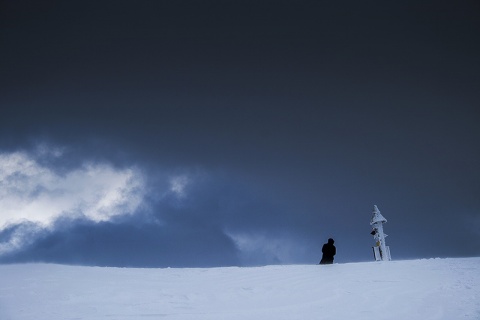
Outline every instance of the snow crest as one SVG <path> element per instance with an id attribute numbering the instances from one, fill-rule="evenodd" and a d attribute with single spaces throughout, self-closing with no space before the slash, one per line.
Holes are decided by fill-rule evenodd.
<path id="1" fill-rule="evenodd" d="M 462 258 L 340 264 L 323 266 L 308 265 L 271 266 L 248 268 L 172 269 L 144 269 L 81 267 L 41 264 L 0 265 L 0 320 L 118 319 L 245 319 L 361 319 L 417 319 L 421 320 L 438 319 L 480 319 L 480 258 Z"/>

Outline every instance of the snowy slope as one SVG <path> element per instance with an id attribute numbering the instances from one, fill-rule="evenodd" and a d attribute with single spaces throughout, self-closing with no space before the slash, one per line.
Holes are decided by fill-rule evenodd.
<path id="1" fill-rule="evenodd" d="M 480 258 L 464 258 L 340 264 L 325 266 L 309 265 L 272 266 L 248 268 L 171 269 L 145 269 L 82 267 L 42 264 L 8 265 L 0 266 L 0 319 L 44 320 L 71 319 L 243 319 L 410 319 L 480 319 Z"/>

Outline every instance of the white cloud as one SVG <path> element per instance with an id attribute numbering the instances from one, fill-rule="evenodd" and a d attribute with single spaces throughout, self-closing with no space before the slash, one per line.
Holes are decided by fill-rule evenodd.
<path id="1" fill-rule="evenodd" d="M 37 155 L 45 157 L 50 157 L 57 158 L 61 157 L 64 153 L 66 149 L 67 148 L 55 146 L 45 143 L 41 143 L 36 146 L 36 150 L 35 150 Z"/>
<path id="2" fill-rule="evenodd" d="M 0 242 L 0 255 L 13 251 L 23 246 L 31 243 L 35 241 L 35 237 L 31 236 L 43 229 L 41 227 L 33 223 L 27 223 L 16 226 L 10 235 L 8 241 Z"/>
<path id="3" fill-rule="evenodd" d="M 172 177 L 169 182 L 170 182 L 169 190 L 177 196 L 177 197 L 182 198 L 186 196 L 186 190 L 185 192 L 186 187 L 190 181 L 188 177 L 185 175 L 180 175 L 178 176 Z"/>
<path id="4" fill-rule="evenodd" d="M 0 230 L 9 224 L 14 224 L 27 221 L 37 223 L 44 227 L 49 227 L 57 219 L 61 217 L 83 217 L 96 222 L 107 221 L 116 216 L 134 213 L 142 202 L 144 190 L 144 183 L 141 173 L 136 168 L 118 169 L 108 164 L 86 163 L 79 167 L 60 174 L 54 170 L 41 164 L 31 155 L 25 152 L 15 152 L 11 153 L 0 153 Z M 61 153 L 56 149 L 51 152 L 52 157 L 61 157 Z"/>
<path id="5" fill-rule="evenodd" d="M 279 236 L 267 235 L 263 233 L 245 233 L 226 231 L 226 234 L 233 240 L 240 252 L 240 258 L 248 264 L 254 261 L 262 261 L 267 264 L 270 263 L 287 263 L 294 260 L 294 258 L 302 249 L 302 245 L 290 238 L 285 236 Z"/>

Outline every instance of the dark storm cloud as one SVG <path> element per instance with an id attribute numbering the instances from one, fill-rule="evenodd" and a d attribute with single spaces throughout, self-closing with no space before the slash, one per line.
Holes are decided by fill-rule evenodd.
<path id="1" fill-rule="evenodd" d="M 289 262 L 304 258 L 305 251 L 289 248 L 272 248 L 270 242 L 279 241 L 274 237 L 283 237 L 282 243 L 294 243 L 298 240 L 295 234 L 287 231 L 289 227 L 279 211 L 268 204 L 260 201 L 237 184 L 231 182 L 227 184 L 219 177 L 213 178 L 201 174 L 190 176 L 190 186 L 185 187 L 185 194 L 172 193 L 164 195 L 155 203 L 149 203 L 145 212 L 138 212 L 134 215 L 119 216 L 104 222 L 94 222 L 82 219 L 59 218 L 51 227 L 46 228 L 34 223 L 21 223 L 4 228 L 0 234 L 1 243 L 15 243 L 17 247 L 2 255 L 0 262 L 47 262 L 94 265 L 147 267 L 170 267 L 236 265 Z M 255 237 L 255 248 L 249 248 L 250 243 L 237 243 L 238 235 L 250 237 Z M 280 216 L 272 220 L 272 214 Z M 17 246 L 22 240 L 24 245 Z M 316 255 L 309 258 L 316 259 Z"/>
<path id="2" fill-rule="evenodd" d="M 372 241 L 368 224 L 373 204 L 377 204 L 388 222 L 385 227 L 393 258 L 480 255 L 480 211 L 479 130 L 480 80 L 479 5 L 475 2 L 426 2 L 378 3 L 302 1 L 261 1 L 226 3 L 222 1 L 128 2 L 63 2 L 7 1 L 1 13 L 1 87 L 0 147 L 4 152 L 33 148 L 43 143 L 64 148 L 63 158 L 46 158 L 45 165 L 68 171 L 88 159 L 122 167 L 136 165 L 144 171 L 152 186 L 147 197 L 153 209 L 147 214 L 165 225 L 149 225 L 148 219 L 64 227 L 80 237 L 88 229 L 98 238 L 103 234 L 116 240 L 121 229 L 133 240 L 138 230 L 138 264 L 134 258 L 131 265 L 162 265 L 154 250 L 148 263 L 148 248 L 164 248 L 165 243 L 194 243 L 210 232 L 199 250 L 219 244 L 217 264 L 233 264 L 240 260 L 252 263 L 281 262 L 311 262 L 322 242 L 333 236 L 339 248 L 338 261 L 369 260 Z M 159 191 L 168 186 L 168 177 L 191 173 L 198 169 L 210 178 L 192 183 L 189 195 L 177 203 L 164 201 Z M 60 227 L 24 252 L 24 258 L 45 251 L 47 239 L 67 239 L 67 232 Z M 121 248 L 114 248 L 108 261 L 124 265 Z M 85 244 L 73 241 L 72 251 L 84 252 Z M 174 251 L 186 252 L 173 246 L 166 256 L 174 258 Z M 286 247 L 298 254 L 279 254 Z M 145 236 L 158 229 L 158 238 Z"/>
<path id="3" fill-rule="evenodd" d="M 105 266 L 150 267 L 178 267 L 193 266 L 202 267 L 239 265 L 236 249 L 232 241 L 216 228 L 204 229 L 206 228 L 192 230 L 183 228 L 179 230 L 160 226 L 155 224 L 121 223 L 106 222 L 97 224 L 77 222 L 49 232 L 45 231 L 37 235 L 36 241 L 15 252 L 5 255 L 0 260 L 5 263 L 17 262 L 42 262 Z"/>

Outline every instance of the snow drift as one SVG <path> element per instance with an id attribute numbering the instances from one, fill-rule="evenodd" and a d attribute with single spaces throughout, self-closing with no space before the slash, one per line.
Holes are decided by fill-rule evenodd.
<path id="1" fill-rule="evenodd" d="M 84 267 L 42 264 L 0 265 L 0 320 L 120 319 L 290 319 L 449 319 L 480 319 L 480 258 L 462 258 L 340 264 L 323 266 L 315 265 L 297 265 L 242 268 L 174 269 L 144 269 Z"/>

